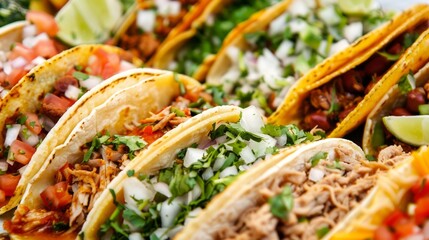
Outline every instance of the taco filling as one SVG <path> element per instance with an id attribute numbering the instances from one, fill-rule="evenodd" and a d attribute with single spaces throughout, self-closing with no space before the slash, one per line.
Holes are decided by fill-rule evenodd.
<path id="1" fill-rule="evenodd" d="M 125 203 L 116 202 L 117 208 L 113 214 L 101 228 L 100 234 L 110 238 L 130 238 L 135 237 L 147 239 L 162 239 L 171 238 L 215 196 L 231 183 L 241 173 L 258 162 L 278 152 L 280 148 L 319 139 L 321 137 L 303 131 L 292 125 L 282 126 L 264 125 L 261 116 L 254 107 L 243 110 L 241 119 L 239 123 L 224 123 L 213 127 L 205 140 L 180 150 L 170 166 L 159 170 L 159 172 L 149 175 L 142 175 L 131 170 L 127 173 L 129 177 L 123 182 Z M 114 197 L 115 193 L 111 191 Z"/>
<path id="2" fill-rule="evenodd" d="M 1 97 L 5 96 L 11 88 L 17 84 L 19 80 L 35 66 L 43 63 L 47 59 L 52 57 L 65 49 L 54 37 L 58 31 L 58 27 L 57 24 L 52 16 L 46 13 L 34 11 L 28 11 L 26 14 L 26 20 L 31 23 L 23 27 L 22 32 L 23 38 L 21 42 L 17 42 L 10 46 L 10 51 L 0 51 L 0 93 Z"/>
<path id="3" fill-rule="evenodd" d="M 139 9 L 137 12 L 136 21 L 128 28 L 126 33 L 122 35 L 119 41 L 118 46 L 133 53 L 133 55 L 145 61 L 149 60 L 154 54 L 160 45 L 167 37 L 173 28 L 180 24 L 185 16 L 190 10 L 190 8 L 198 2 L 198 0 L 157 0 L 152 3 L 139 3 Z"/>
<path id="4" fill-rule="evenodd" d="M 91 142 L 81 146 L 82 152 L 81 160 L 73 163 L 67 163 L 56 173 L 54 183 L 46 188 L 40 195 L 45 207 L 37 210 L 20 205 L 12 220 L 5 223 L 5 228 L 9 233 L 18 234 L 66 234 L 78 231 L 84 222 L 86 217 L 101 193 L 113 179 L 137 154 L 173 128 L 205 109 L 207 105 L 196 108 L 193 104 L 194 99 L 205 98 L 207 102 L 211 102 L 201 88 L 195 88 L 176 98 L 171 105 L 145 119 L 141 119 L 139 123 L 126 126 L 127 130 L 124 135 L 111 135 L 106 132 L 98 134 Z"/>
<path id="5" fill-rule="evenodd" d="M 427 176 L 418 180 L 409 190 L 409 199 L 403 204 L 403 208 L 397 209 L 393 211 L 384 219 L 383 224 L 374 231 L 373 240 L 389 239 L 393 240 L 406 239 L 425 239 L 429 238 L 429 182 Z"/>
<path id="6" fill-rule="evenodd" d="M 396 38 L 386 46 L 378 51 L 375 55 L 371 56 L 368 60 L 319 87 L 310 91 L 303 104 L 304 118 L 300 124 L 305 129 L 311 129 L 317 126 L 327 132 L 331 132 L 337 125 L 340 122 L 363 100 L 365 96 L 372 88 L 397 61 L 408 47 L 412 45 L 422 32 L 428 28 L 428 22 L 426 21 L 411 29 Z"/>
<path id="7" fill-rule="evenodd" d="M 71 106 L 86 92 L 108 77 L 134 66 L 130 63 L 120 59 L 119 55 L 105 52 L 102 48 L 98 48 L 90 58 L 88 66 L 75 66 L 64 76 L 56 80 L 51 93 L 46 93 L 40 106 L 35 112 L 18 112 L 13 116 L 6 120 L 6 128 L 3 133 L 4 144 L 1 148 L 0 153 L 0 180 L 3 179 L 8 182 L 0 185 L 0 195 L 11 197 L 26 166 L 30 161 L 38 146 L 61 117 L 67 110 Z M 4 200 L 0 205 L 7 203 Z"/>
<path id="8" fill-rule="evenodd" d="M 204 61 L 204 59 L 210 55 L 215 54 L 220 48 L 228 33 L 236 26 L 247 19 L 253 14 L 280 1 L 278 0 L 266 0 L 256 1 L 232 0 L 227 6 L 223 6 L 219 12 L 209 15 L 204 24 L 197 29 L 197 34 L 190 39 L 186 43 L 175 56 L 172 62 L 169 62 L 168 69 L 191 76 L 195 73 L 198 68 Z"/>
<path id="9" fill-rule="evenodd" d="M 302 76 L 312 68 L 325 59 L 349 46 L 354 41 L 389 19 L 380 9 L 374 9 L 360 15 L 350 15 L 341 9 L 339 3 L 334 3 L 323 6 L 316 6 L 316 1 L 294 1 L 287 11 L 272 21 L 265 30 L 245 34 L 246 48 L 242 50 L 235 46 L 230 46 L 227 50 L 227 55 L 232 63 L 220 80 L 223 84 L 223 88 L 226 93 L 232 96 L 230 103 L 245 107 L 250 105 L 259 106 L 268 116 L 279 107 L 290 87 Z"/>

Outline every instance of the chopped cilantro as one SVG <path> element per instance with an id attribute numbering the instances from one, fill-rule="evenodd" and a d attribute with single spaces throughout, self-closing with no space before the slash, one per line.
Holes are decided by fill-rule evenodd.
<path id="1" fill-rule="evenodd" d="M 317 153 L 311 157 L 309 161 L 310 161 L 312 167 L 314 167 L 318 164 L 320 160 L 325 159 L 327 158 L 328 154 L 329 153 L 321 151 Z"/>
<path id="2" fill-rule="evenodd" d="M 127 176 L 130 177 L 134 176 L 135 172 L 135 170 L 131 169 L 127 171 Z"/>
<path id="3" fill-rule="evenodd" d="M 73 71 L 73 77 L 77 78 L 76 79 L 84 81 L 88 79 L 89 77 L 89 75 L 85 73 L 79 71 L 75 71 L 74 73 Z"/>
<path id="4" fill-rule="evenodd" d="M 287 219 L 289 213 L 292 211 L 294 202 L 292 188 L 289 186 L 285 186 L 280 194 L 278 194 L 270 198 L 268 201 L 270 208 L 271 213 L 275 216 L 282 219 Z"/>
<path id="5" fill-rule="evenodd" d="M 17 123 L 21 124 L 21 125 L 25 124 L 26 120 L 27 122 L 28 117 L 24 115 L 20 115 L 17 119 Z"/>
<path id="6" fill-rule="evenodd" d="M 406 75 L 402 77 L 401 78 L 398 83 L 398 88 L 399 86 L 400 91 L 402 94 L 406 94 L 415 88 L 415 85 L 416 81 L 412 73 L 411 72 Z"/>
<path id="7" fill-rule="evenodd" d="M 330 231 L 329 227 L 325 226 L 323 227 L 322 227 L 317 230 L 316 231 L 316 235 L 317 235 L 319 239 L 321 239 Z"/>

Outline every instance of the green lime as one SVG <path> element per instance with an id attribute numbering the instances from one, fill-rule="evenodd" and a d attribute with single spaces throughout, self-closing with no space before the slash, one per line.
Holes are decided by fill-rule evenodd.
<path id="1" fill-rule="evenodd" d="M 57 36 L 59 38 L 67 44 L 74 46 L 79 44 L 100 43 L 104 42 L 111 36 L 111 32 L 117 28 L 118 23 L 122 22 L 124 15 L 124 9 L 120 0 L 71 0 L 59 11 L 55 18 L 58 24 L 60 29 Z"/>
<path id="2" fill-rule="evenodd" d="M 415 116 L 391 116 L 383 117 L 383 122 L 386 127 L 395 137 L 404 142 L 414 146 L 429 145 L 429 115 L 417 115 Z"/>
<path id="3" fill-rule="evenodd" d="M 373 5 L 373 1 L 371 0 L 340 0 L 338 1 L 340 9 L 344 12 L 344 13 L 354 15 L 359 15 L 367 13 L 372 10 Z"/>

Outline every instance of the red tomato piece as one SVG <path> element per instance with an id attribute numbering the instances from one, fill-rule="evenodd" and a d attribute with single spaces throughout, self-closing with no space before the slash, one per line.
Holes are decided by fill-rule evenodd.
<path id="1" fill-rule="evenodd" d="M 414 217 L 415 219 L 415 223 L 418 225 L 423 224 L 428 218 L 429 220 L 429 197 L 424 197 L 426 198 L 422 198 L 417 201 L 415 211 Z"/>
<path id="2" fill-rule="evenodd" d="M 428 177 L 424 177 L 418 181 L 412 186 L 411 191 L 413 194 L 414 198 L 414 202 L 416 202 L 421 198 L 428 197 L 429 195 L 429 181 Z"/>
<path id="3" fill-rule="evenodd" d="M 110 62 L 107 62 L 103 67 L 102 71 L 101 76 L 103 79 L 107 79 L 112 76 L 119 72 L 120 68 L 120 66 L 119 64 L 115 64 Z"/>
<path id="4" fill-rule="evenodd" d="M 19 140 L 14 140 L 11 145 L 10 147 L 10 151 L 12 151 L 14 159 L 14 161 L 18 162 L 24 165 L 28 164 L 28 163 L 32 157 L 36 150 L 36 149 L 28 144 L 23 142 Z"/>
<path id="5" fill-rule="evenodd" d="M 408 218 L 406 214 L 399 210 L 396 210 L 390 214 L 384 221 L 384 224 L 388 226 L 392 227 L 402 222 L 406 222 Z"/>
<path id="6" fill-rule="evenodd" d="M 395 235 L 398 239 L 406 237 L 412 235 L 416 226 L 415 223 L 412 222 L 412 220 L 408 220 L 407 222 L 399 223 L 394 226 L 395 234 Z"/>
<path id="7" fill-rule="evenodd" d="M 152 126 L 148 125 L 149 126 L 145 126 L 143 129 L 143 133 L 149 135 L 153 133 L 153 129 Z"/>
<path id="8" fill-rule="evenodd" d="M 143 136 L 142 136 L 145 141 L 149 144 L 153 143 L 155 141 L 164 135 L 165 134 L 161 131 L 157 131 L 153 132 L 151 134 L 147 134 L 143 133 Z"/>
<path id="9" fill-rule="evenodd" d="M 94 51 L 95 60 L 89 64 L 90 72 L 91 75 L 100 76 L 104 79 L 106 79 L 120 71 L 120 62 L 121 60 L 119 56 L 115 53 L 109 53 L 102 49 L 103 48 L 99 48 Z"/>
<path id="10" fill-rule="evenodd" d="M 0 204 L 2 204 L 6 202 L 6 195 L 4 191 L 0 189 Z"/>
<path id="11" fill-rule="evenodd" d="M 5 175 L 0 175 L 0 189 L 4 192 L 5 196 L 12 196 L 17 186 L 20 179 L 20 177 L 19 175 L 15 176 L 11 174 L 3 174 Z"/>
<path id="12" fill-rule="evenodd" d="M 44 204 L 48 209 L 55 210 L 60 210 L 72 202 L 72 196 L 68 191 L 68 183 L 65 181 L 62 182 L 56 183 L 56 184 L 52 186 L 48 186 L 40 195 Z"/>
<path id="13" fill-rule="evenodd" d="M 33 113 L 25 113 L 24 115 L 26 116 L 26 120 L 25 124 L 28 129 L 33 132 L 33 133 L 38 135 L 41 131 L 42 129 L 42 125 L 41 125 L 38 117 L 37 114 Z"/>
<path id="14" fill-rule="evenodd" d="M 39 33 L 46 32 L 49 36 L 54 37 L 57 33 L 59 30 L 59 28 L 53 16 L 41 11 L 34 11 L 32 10 L 27 12 L 26 16 L 26 20 L 34 24 L 36 27 Z"/>
<path id="15" fill-rule="evenodd" d="M 41 40 L 37 42 L 37 43 L 33 48 L 37 56 L 41 56 L 45 58 L 50 58 L 58 54 L 58 52 L 56 48 L 53 40 L 49 39 L 44 39 L 46 40 Z"/>
<path id="16" fill-rule="evenodd" d="M 11 60 L 13 60 L 19 57 L 23 57 L 25 59 L 29 62 L 35 58 L 36 58 L 37 55 L 35 53 L 33 49 L 25 47 L 25 46 L 20 43 L 16 43 L 12 50 L 9 54 L 8 58 Z"/>
<path id="17" fill-rule="evenodd" d="M 390 228 L 384 225 L 383 225 L 379 227 L 378 227 L 374 234 L 374 240 L 395 240 L 395 236 L 394 235 L 389 229 Z"/>
<path id="18" fill-rule="evenodd" d="M 6 83 L 7 89 L 10 89 L 17 84 L 22 77 L 28 72 L 23 69 L 24 68 L 14 68 L 9 75 L 6 76 Z"/>

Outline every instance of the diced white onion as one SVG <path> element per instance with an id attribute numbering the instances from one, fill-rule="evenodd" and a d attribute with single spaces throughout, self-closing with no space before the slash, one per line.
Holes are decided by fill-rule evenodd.
<path id="1" fill-rule="evenodd" d="M 227 136 L 225 135 L 222 136 L 215 139 L 215 140 L 217 144 L 222 144 L 226 142 L 227 138 Z"/>
<path id="2" fill-rule="evenodd" d="M 284 40 L 277 49 L 274 55 L 283 61 L 287 58 L 293 49 L 293 42 L 286 40 Z"/>
<path id="3" fill-rule="evenodd" d="M 188 192 L 187 197 L 187 203 L 188 205 L 193 201 L 197 199 L 201 196 L 201 189 L 197 183 L 192 190 Z"/>
<path id="4" fill-rule="evenodd" d="M 32 62 L 34 65 L 38 65 L 43 64 L 46 60 L 45 58 L 41 56 L 37 56 L 36 58 L 32 60 Z"/>
<path id="5" fill-rule="evenodd" d="M 325 173 L 324 172 L 323 170 L 316 168 L 311 168 L 310 172 L 309 173 L 309 179 L 314 182 L 318 182 L 319 181 L 323 178 Z"/>
<path id="6" fill-rule="evenodd" d="M 178 197 L 177 197 L 170 203 L 169 204 L 169 200 L 162 202 L 160 212 L 162 227 L 168 228 L 173 226 L 174 220 L 181 209 L 181 205 L 184 203 L 182 198 Z"/>
<path id="7" fill-rule="evenodd" d="M 345 39 L 343 39 L 331 45 L 330 51 L 330 55 L 332 55 L 345 49 L 349 46 L 349 42 Z"/>
<path id="8" fill-rule="evenodd" d="M 169 187 L 166 183 L 162 182 L 158 182 L 154 184 L 153 185 L 154 189 L 158 192 L 169 198 L 170 197 L 172 196 L 171 191 L 170 193 Z"/>
<path id="9" fill-rule="evenodd" d="M 239 154 L 240 156 L 245 162 L 247 164 L 253 163 L 256 159 L 256 157 L 253 153 L 251 148 L 248 145 L 241 150 Z"/>
<path id="10" fill-rule="evenodd" d="M 211 178 L 213 175 L 214 177 L 214 174 L 212 168 L 208 167 L 210 168 L 208 168 L 203 172 L 202 176 L 203 180 L 207 180 Z"/>
<path id="11" fill-rule="evenodd" d="M 67 89 L 64 94 L 65 96 L 66 97 L 73 100 L 77 100 L 78 99 L 81 92 L 81 91 L 82 90 L 77 87 L 73 85 L 68 85 Z"/>
<path id="12" fill-rule="evenodd" d="M 127 61 L 123 60 L 121 60 L 120 63 L 120 72 L 122 72 L 130 69 L 134 69 L 135 67 L 135 65 Z"/>
<path id="13" fill-rule="evenodd" d="M 45 115 L 40 118 L 41 123 L 40 121 L 40 123 L 46 131 L 50 131 L 55 125 L 55 122 L 51 119 Z"/>
<path id="14" fill-rule="evenodd" d="M 240 172 L 248 170 L 251 166 L 249 165 L 240 165 L 238 168 Z"/>
<path id="15" fill-rule="evenodd" d="M 363 35 L 363 26 L 362 22 L 354 22 L 344 27 L 343 33 L 348 42 L 351 43 Z"/>
<path id="16" fill-rule="evenodd" d="M 262 137 L 262 140 L 258 142 L 251 140 L 249 142 L 249 146 L 253 151 L 257 157 L 255 158 L 260 157 L 266 154 L 268 148 L 272 148 L 276 146 L 277 140 L 272 137 L 268 135 L 264 134 L 258 134 L 258 136 Z"/>
<path id="17" fill-rule="evenodd" d="M 261 133 L 261 129 L 264 125 L 264 122 L 261 114 L 255 106 L 249 106 L 241 111 L 241 115 L 240 124 L 245 130 L 254 133 Z"/>
<path id="18" fill-rule="evenodd" d="M 155 31 L 154 30 L 156 19 L 156 15 L 154 11 L 152 10 L 139 10 L 137 14 L 137 26 L 145 32 L 149 32 L 148 33 Z"/>
<path id="19" fill-rule="evenodd" d="M 27 24 L 29 25 L 24 26 L 23 31 L 23 36 L 24 40 L 26 38 L 33 37 L 37 34 L 37 30 L 36 26 L 32 24 Z"/>
<path id="20" fill-rule="evenodd" d="M 45 40 L 49 40 L 49 36 L 44 32 L 45 33 L 40 33 L 40 34 L 34 37 L 25 38 L 23 41 L 23 45 L 29 48 L 32 48 L 37 45 L 39 41 Z"/>
<path id="21" fill-rule="evenodd" d="M 319 10 L 318 15 L 322 21 L 329 25 L 334 25 L 340 23 L 341 19 L 339 15 L 337 13 L 335 9 L 334 5 L 329 5 Z"/>
<path id="22" fill-rule="evenodd" d="M 272 36 L 281 33 L 285 30 L 287 24 L 286 21 L 286 14 L 282 14 L 271 22 L 269 26 L 268 32 L 270 36 Z"/>
<path id="23" fill-rule="evenodd" d="M 217 157 L 213 165 L 213 171 L 217 171 L 222 167 L 226 160 L 224 156 L 221 156 Z"/>
<path id="24" fill-rule="evenodd" d="M 236 63 L 237 63 L 237 62 L 239 58 L 240 53 L 240 49 L 234 46 L 231 46 L 227 48 L 226 53 L 228 57 L 231 61 L 231 62 Z"/>
<path id="25" fill-rule="evenodd" d="M 8 169 L 8 163 L 4 161 L 0 161 L 0 170 L 4 172 L 6 172 Z"/>
<path id="26" fill-rule="evenodd" d="M 11 61 L 11 64 L 12 68 L 21 68 L 23 67 L 28 63 L 26 59 L 20 56 L 15 59 Z"/>
<path id="27" fill-rule="evenodd" d="M 11 145 L 12 144 L 14 140 L 16 140 L 19 134 L 21 127 L 21 125 L 19 124 L 14 124 L 9 128 L 7 130 L 4 144 L 6 147 Z"/>
<path id="28" fill-rule="evenodd" d="M 11 71 L 12 73 L 12 68 L 11 63 L 7 62 L 6 61 L 3 65 L 3 71 L 6 75 L 10 75 Z"/>
<path id="29" fill-rule="evenodd" d="M 39 142 L 39 136 L 30 131 L 27 127 L 23 126 L 22 126 L 20 130 L 20 131 L 19 135 L 21 140 L 26 143 L 30 145 L 30 146 L 34 146 L 38 144 Z"/>
<path id="30" fill-rule="evenodd" d="M 0 96 L 2 98 L 4 98 L 9 92 L 10 91 L 5 89 L 1 91 Z"/>
<path id="31" fill-rule="evenodd" d="M 213 25 L 215 22 L 215 16 L 212 14 L 211 14 L 207 16 L 206 21 L 207 22 L 205 22 L 207 26 L 213 26 Z"/>
<path id="32" fill-rule="evenodd" d="M 89 76 L 89 78 L 85 80 L 79 80 L 80 86 L 84 87 L 90 90 L 99 84 L 104 80 L 100 78 L 95 76 Z"/>
<path id="33" fill-rule="evenodd" d="M 184 159 L 184 166 L 187 168 L 189 168 L 192 164 L 197 162 L 202 159 L 205 153 L 205 151 L 201 149 L 193 148 L 188 148 L 185 155 Z"/>
<path id="34" fill-rule="evenodd" d="M 135 233 L 131 233 L 128 237 L 129 240 L 143 240 L 143 238 L 140 233 L 136 232 Z M 161 239 L 160 237 L 159 239 Z"/>
<path id="35" fill-rule="evenodd" d="M 189 224 L 190 221 L 192 221 L 192 219 L 196 218 L 198 215 L 202 210 L 202 209 L 203 208 L 200 207 L 196 208 L 189 212 L 185 220 L 185 226 Z"/>
<path id="36" fill-rule="evenodd" d="M 288 11 L 291 15 L 296 16 L 304 16 L 308 15 L 310 11 L 309 6 L 308 7 L 304 1 L 293 1 L 291 5 L 289 6 Z"/>
<path id="37" fill-rule="evenodd" d="M 278 146 L 282 147 L 286 145 L 287 141 L 287 135 L 284 134 L 279 137 L 276 137 L 277 143 Z"/>
<path id="38" fill-rule="evenodd" d="M 156 229 L 153 233 L 154 235 L 158 237 L 159 240 L 164 240 L 168 239 L 168 237 L 166 233 L 168 232 L 168 228 L 160 228 Z"/>
<path id="39" fill-rule="evenodd" d="M 26 165 L 18 169 L 19 174 L 22 176 L 24 173 L 26 169 L 26 167 L 29 165 Z"/>
<path id="40" fill-rule="evenodd" d="M 136 205 L 136 203 L 134 199 L 141 200 L 147 200 L 151 201 L 154 199 L 156 192 L 153 186 L 147 182 L 143 182 L 139 181 L 140 180 L 135 177 L 129 177 L 124 180 L 123 184 L 125 201 L 127 204 Z"/>
<path id="41" fill-rule="evenodd" d="M 219 175 L 220 178 L 223 178 L 229 176 L 234 176 L 238 174 L 238 171 L 236 167 L 235 166 L 231 166 L 229 167 L 224 169 Z"/>
<path id="42" fill-rule="evenodd" d="M 416 205 L 411 203 L 409 205 L 408 203 L 407 211 L 409 216 L 414 216 L 415 212 Z"/>
<path id="43" fill-rule="evenodd" d="M 156 0 L 155 3 L 156 4 L 158 13 L 162 16 L 175 16 L 179 14 L 180 13 L 181 5 L 179 1 L 160 0 Z"/>

